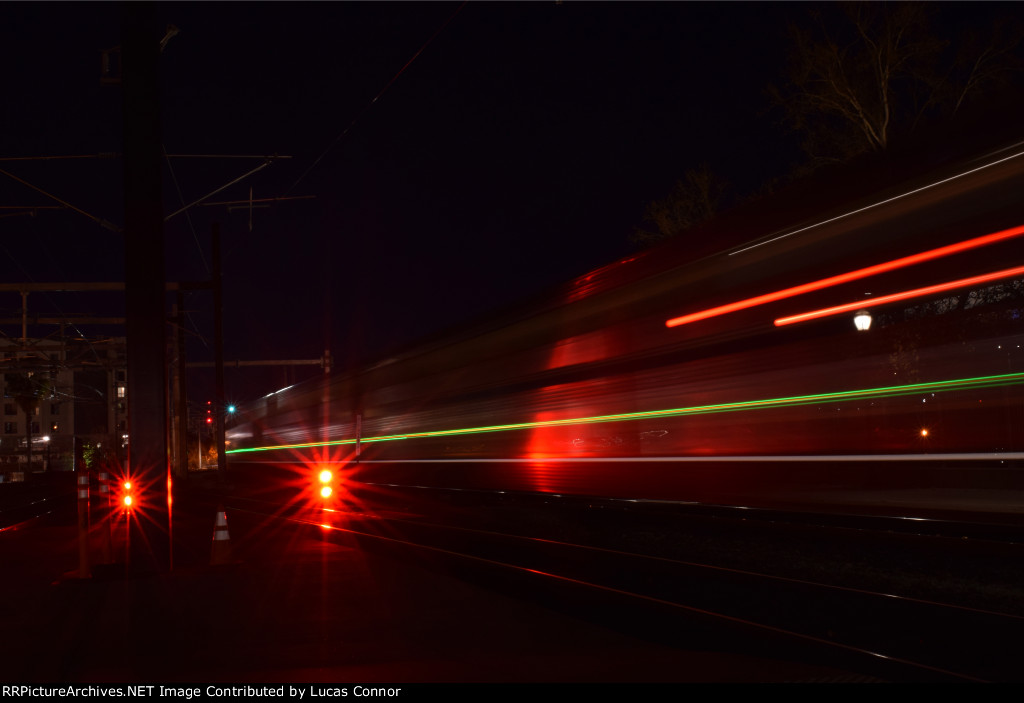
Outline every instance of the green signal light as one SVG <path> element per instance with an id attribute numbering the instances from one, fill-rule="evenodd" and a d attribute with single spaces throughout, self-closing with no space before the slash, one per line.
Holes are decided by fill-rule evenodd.
<path id="1" fill-rule="evenodd" d="M 793 396 L 669 409 L 544 421 L 537 421 L 367 437 L 359 439 L 360 443 L 367 443 L 422 438 L 451 436 L 552 427 L 618 422 L 654 418 L 678 417 L 774 408 L 803 406 L 818 403 L 832 403 L 851 400 L 888 398 L 919 394 L 1006 386 L 1024 383 L 1024 373 L 1009 374 L 949 380 L 797 396 Z M 330 441 L 231 449 L 227 454 L 235 454 L 286 449 L 296 449 L 354 444 L 358 441 L 353 438 Z"/>

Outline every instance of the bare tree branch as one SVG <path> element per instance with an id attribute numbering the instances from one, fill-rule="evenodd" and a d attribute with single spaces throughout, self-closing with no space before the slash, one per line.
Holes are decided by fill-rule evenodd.
<path id="1" fill-rule="evenodd" d="M 784 110 L 793 128 L 805 135 L 804 148 L 817 160 L 844 160 L 863 152 L 887 150 L 894 136 L 909 134 L 927 119 L 949 119 L 970 99 L 1022 73 L 1019 57 L 1021 31 L 996 27 L 986 39 L 939 38 L 930 20 L 935 6 L 912 3 L 857 3 L 813 9 L 811 21 L 803 27 L 791 27 L 793 40 L 787 85 L 769 91 Z M 957 55 L 952 57 L 951 46 L 960 47 Z"/>

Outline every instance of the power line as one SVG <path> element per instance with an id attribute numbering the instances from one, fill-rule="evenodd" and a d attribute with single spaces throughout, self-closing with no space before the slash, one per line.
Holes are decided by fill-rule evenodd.
<path id="1" fill-rule="evenodd" d="M 164 218 L 165 223 L 177 215 L 201 203 L 216 194 L 254 174 L 270 165 L 274 157 L 271 157 L 256 168 L 250 170 L 229 182 L 221 186 L 204 196 L 172 213 Z"/>
<path id="2" fill-rule="evenodd" d="M 110 159 L 121 158 L 122 154 L 113 152 L 102 152 L 94 154 L 69 155 L 28 156 L 18 157 L 0 157 L 0 162 L 15 161 L 36 161 L 59 160 L 92 159 Z M 292 158 L 291 156 L 271 155 L 227 154 L 166 154 L 166 158 L 211 159 L 284 159 Z"/>
<path id="3" fill-rule="evenodd" d="M 391 79 L 387 83 L 367 105 L 355 116 L 349 124 L 314 161 L 285 192 L 290 193 L 319 163 L 347 134 L 359 120 L 382 96 L 390 87 L 448 25 L 466 4 L 467 0 L 461 4 Z"/>
<path id="4" fill-rule="evenodd" d="M 210 269 L 201 245 L 200 244 L 196 230 L 192 221 L 190 213 L 186 210 L 186 218 L 204 268 L 208 276 L 210 273 Z M 184 206 L 185 204 L 180 185 L 170 161 L 170 157 L 164 151 L 164 156 L 173 182 L 179 198 L 180 203 Z"/>
<path id="5" fill-rule="evenodd" d="M 60 203 L 66 207 L 81 214 L 105 228 L 116 233 L 120 233 L 121 229 L 112 223 L 91 214 L 34 185 L 6 171 L 0 169 L 0 174 L 5 175 L 22 184 Z"/>

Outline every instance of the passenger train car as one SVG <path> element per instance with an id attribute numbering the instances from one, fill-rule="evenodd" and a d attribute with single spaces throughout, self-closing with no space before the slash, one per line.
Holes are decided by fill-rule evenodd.
<path id="1" fill-rule="evenodd" d="M 591 272 L 539 299 L 353 372 L 280 390 L 238 411 L 228 433 L 229 469 L 240 475 L 330 468 L 353 486 L 494 494 L 569 496 L 802 508 L 858 502 L 877 508 L 899 502 L 900 496 L 1007 496 L 1020 489 L 1024 439 L 1024 144 L 937 167 L 894 184 L 864 178 L 846 203 L 802 202 L 788 211 L 752 208 L 674 241 Z"/>

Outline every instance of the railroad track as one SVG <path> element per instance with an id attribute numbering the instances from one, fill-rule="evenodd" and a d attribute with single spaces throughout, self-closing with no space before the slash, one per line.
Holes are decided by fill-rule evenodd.
<path id="1" fill-rule="evenodd" d="M 837 666 L 877 680 L 922 681 L 1003 681 L 1023 678 L 1018 643 L 1024 640 L 1024 618 L 1015 614 L 753 570 L 641 553 L 636 550 L 557 540 L 503 530 L 435 523 L 413 515 L 382 512 L 327 512 L 313 516 L 299 512 L 282 515 L 265 502 L 235 498 L 228 509 L 281 518 L 296 526 L 318 530 L 326 539 L 344 541 L 358 539 L 361 545 L 402 555 L 514 593 L 542 598 L 558 609 L 616 624 L 637 634 L 684 646 L 769 648 L 769 652 Z"/>
<path id="2" fill-rule="evenodd" d="M 73 506 L 74 494 L 68 492 L 45 495 L 31 496 L 20 502 L 11 503 L 0 507 L 0 532 L 13 531 L 27 527 L 42 518 L 62 510 L 66 510 Z"/>

